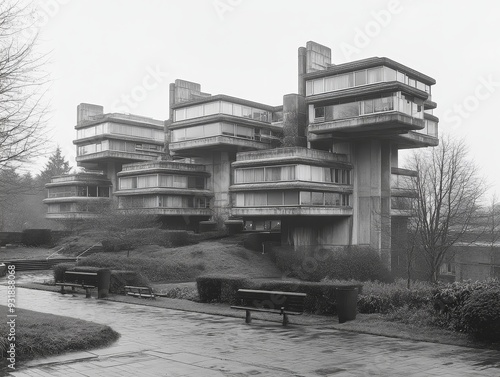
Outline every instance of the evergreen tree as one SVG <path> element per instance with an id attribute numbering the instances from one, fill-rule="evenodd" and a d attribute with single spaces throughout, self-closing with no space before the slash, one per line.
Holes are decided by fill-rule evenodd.
<path id="1" fill-rule="evenodd" d="M 50 182 L 52 177 L 61 175 L 69 173 L 71 169 L 69 163 L 62 154 L 59 146 L 57 146 L 56 151 L 50 156 L 48 161 L 45 166 L 44 170 L 40 173 L 39 178 L 40 183 L 43 185 Z"/>

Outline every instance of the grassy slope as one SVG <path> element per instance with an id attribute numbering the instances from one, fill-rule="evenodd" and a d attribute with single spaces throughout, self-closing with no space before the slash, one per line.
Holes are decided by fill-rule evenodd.
<path id="1" fill-rule="evenodd" d="M 147 277 L 152 283 L 163 283 L 185 281 L 194 281 L 197 276 L 208 274 L 224 274 L 243 275 L 254 278 L 266 277 L 279 278 L 281 273 L 267 255 L 263 255 L 259 252 L 254 252 L 246 249 L 240 244 L 238 239 L 226 239 L 222 241 L 203 241 L 198 244 L 174 248 L 165 248 L 154 245 L 143 246 L 131 251 L 109 252 L 91 255 L 81 264 L 103 267 L 110 267 L 116 269 L 137 270 Z"/>
<path id="2" fill-rule="evenodd" d="M 30 310 L 16 309 L 16 362 L 32 359 L 37 357 L 54 355 L 77 350 L 81 351 L 106 346 L 119 339 L 119 334 L 107 326 L 72 318 L 36 312 Z M 8 343 L 7 336 L 9 329 L 6 321 L 1 321 L 0 326 L 0 345 L 3 355 L 0 367 L 5 366 L 5 348 Z M 0 306 L 0 312 L 6 317 L 7 310 L 6 306 Z"/>

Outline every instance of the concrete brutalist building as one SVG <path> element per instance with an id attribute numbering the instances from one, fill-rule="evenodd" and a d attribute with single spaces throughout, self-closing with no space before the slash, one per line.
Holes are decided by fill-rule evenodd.
<path id="1" fill-rule="evenodd" d="M 432 114 L 436 104 L 430 95 L 435 79 L 387 58 L 372 58 L 336 65 L 331 63 L 331 50 L 312 41 L 298 49 L 298 93 L 284 95 L 282 105 L 273 106 L 225 95 L 212 95 L 202 92 L 200 84 L 177 79 L 170 87 L 170 119 L 165 122 L 124 114 L 104 114 L 101 106 L 79 104 L 76 141 L 78 165 L 103 172 L 100 182 L 83 174 L 63 183 L 78 193 L 78 185 L 86 180 L 94 185 L 108 187 L 108 200 L 124 211 L 136 210 L 160 216 L 165 225 L 195 229 L 215 222 L 246 231 L 281 232 L 281 242 L 296 247 L 322 245 L 368 245 L 378 251 L 386 264 L 391 265 L 391 239 L 395 232 L 404 231 L 408 212 L 405 204 L 415 193 L 408 191 L 404 181 L 416 173 L 398 167 L 398 150 L 438 145 L 438 119 Z M 61 177 L 56 177 L 48 186 L 48 218 L 61 218 L 91 216 L 92 210 L 80 211 L 89 197 L 90 190 L 80 190 L 83 196 L 62 196 L 56 192 L 62 186 Z M 56 205 L 66 203 L 63 210 Z"/>

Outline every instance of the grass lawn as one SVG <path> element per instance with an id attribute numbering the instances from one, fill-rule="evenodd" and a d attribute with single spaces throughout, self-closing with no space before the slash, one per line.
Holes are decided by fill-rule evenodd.
<path id="1" fill-rule="evenodd" d="M 20 362 L 38 357 L 49 356 L 75 351 L 83 351 L 106 346 L 119 339 L 119 334 L 107 326 L 83 320 L 20 309 L 16 309 L 15 328 L 16 366 Z M 0 364 L 0 368 L 5 368 L 9 362 L 6 360 L 8 347 L 11 342 L 8 339 L 9 329 L 6 306 L 0 306 L 0 312 L 6 320 L 0 322 L 0 346 L 2 350 L 2 360 Z"/>

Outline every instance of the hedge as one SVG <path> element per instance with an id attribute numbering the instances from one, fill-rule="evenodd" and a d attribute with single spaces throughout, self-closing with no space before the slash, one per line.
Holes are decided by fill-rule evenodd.
<path id="1" fill-rule="evenodd" d="M 244 276 L 234 275 L 209 275 L 201 276 L 196 279 L 199 298 L 200 302 L 223 302 L 232 304 L 236 303 L 236 294 L 238 289 L 247 288 L 253 288 L 254 284 L 249 279 Z"/>
<path id="2" fill-rule="evenodd" d="M 264 290 L 294 292 L 306 293 L 305 310 L 307 312 L 321 314 L 332 314 L 336 313 L 335 306 L 336 302 L 335 297 L 335 289 L 339 287 L 354 286 L 360 291 L 361 289 L 361 284 L 354 282 L 345 282 L 325 283 L 294 281 L 265 281 L 261 282 L 251 281 L 243 276 L 210 275 L 208 276 L 202 276 L 197 278 L 197 286 L 200 302 L 223 302 L 232 304 L 236 303 L 236 294 L 238 289 L 245 288 Z"/>
<path id="3" fill-rule="evenodd" d="M 323 247 L 319 246 L 309 247 L 304 247 L 296 249 L 291 246 L 278 246 L 270 242 L 266 244 L 266 249 L 269 253 L 271 258 L 277 266 L 286 276 L 309 281 L 320 281 L 325 278 L 343 280 L 374 281 L 389 282 L 393 281 L 390 271 L 385 267 L 376 251 L 368 247 L 350 246 L 351 247 L 337 246 Z"/>
<path id="4" fill-rule="evenodd" d="M 461 311 L 461 320 L 466 332 L 481 340 L 500 341 L 500 289 L 496 288 L 489 288 L 482 290 L 477 290 L 471 293 L 465 302 Z"/>
<path id="5" fill-rule="evenodd" d="M 457 331 L 468 332 L 469 327 L 469 323 L 468 319 L 464 318 L 464 314 L 463 310 L 472 294 L 479 291 L 483 291 L 500 289 L 500 281 L 495 279 L 479 282 L 473 282 L 469 281 L 461 282 L 456 282 L 438 287 L 436 292 L 433 297 L 434 306 L 439 315 L 438 322 L 441 326 L 450 328 Z M 468 308 L 469 312 L 473 310 L 469 304 Z M 474 301 L 476 304 L 480 301 Z"/>

